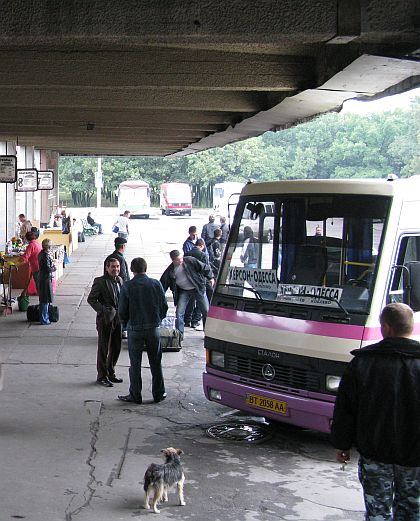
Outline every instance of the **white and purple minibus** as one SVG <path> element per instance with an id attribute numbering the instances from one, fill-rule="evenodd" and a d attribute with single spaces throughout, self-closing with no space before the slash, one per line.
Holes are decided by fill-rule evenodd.
<path id="1" fill-rule="evenodd" d="M 329 433 L 337 389 L 352 350 L 379 341 L 381 337 L 379 315 L 384 305 L 391 302 L 406 302 L 416 311 L 420 311 L 420 175 L 405 180 L 390 176 L 388 180 L 374 179 L 286 181 L 247 184 L 241 192 L 210 308 L 205 330 L 206 368 L 203 377 L 204 392 L 208 399 L 230 407 L 278 421 Z M 265 222 L 269 218 L 273 232 L 270 242 L 264 236 Z M 420 313 L 415 313 L 415 335 L 420 335 Z"/>

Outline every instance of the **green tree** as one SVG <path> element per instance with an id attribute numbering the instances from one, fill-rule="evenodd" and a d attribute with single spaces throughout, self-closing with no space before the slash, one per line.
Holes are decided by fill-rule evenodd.
<path id="1" fill-rule="evenodd" d="M 287 179 L 318 179 L 364 177 L 375 178 L 394 173 L 400 176 L 409 176 L 420 173 L 420 98 L 416 98 L 409 110 L 397 110 L 365 116 L 348 113 L 328 113 L 304 124 L 279 132 L 268 132 L 261 136 L 181 158 L 142 157 L 104 158 L 102 164 L 104 185 L 103 195 L 110 204 L 116 204 L 115 192 L 120 182 L 129 179 L 143 179 L 151 185 L 153 203 L 158 204 L 159 186 L 162 182 L 176 181 L 189 183 L 193 190 L 195 206 L 210 206 L 212 202 L 212 189 L 215 183 L 226 181 L 269 181 Z M 88 204 L 95 192 L 94 177 L 96 158 L 60 158 L 60 186 L 72 196 L 74 204 Z"/>

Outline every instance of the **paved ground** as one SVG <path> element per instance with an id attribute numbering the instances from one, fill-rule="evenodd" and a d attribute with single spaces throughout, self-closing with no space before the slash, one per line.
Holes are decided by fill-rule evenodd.
<path id="1" fill-rule="evenodd" d="M 363 505 L 354 462 L 343 473 L 334 461 L 334 454 L 324 435 L 280 425 L 271 426 L 271 439 L 259 445 L 215 440 L 206 436 L 207 426 L 239 419 L 230 410 L 205 400 L 201 384 L 201 375 L 204 365 L 203 332 L 189 331 L 181 353 L 164 353 L 164 368 L 168 397 L 166 401 L 155 405 L 151 400 L 149 371 L 144 360 L 145 402 L 141 407 L 116 401 L 116 395 L 127 392 L 128 366 L 127 350 L 123 349 L 117 373 L 126 381 L 109 390 L 95 385 L 96 330 L 94 326 L 95 314 L 85 301 L 94 276 L 101 274 L 103 258 L 113 250 L 113 235 L 107 234 L 87 239 L 73 255 L 58 288 L 56 302 L 60 309 L 60 321 L 50 326 L 28 325 L 22 312 L 0 317 L 0 354 L 5 372 L 5 386 L 1 393 L 0 420 L 0 521 L 23 519 L 30 521 L 87 521 L 130 520 L 137 517 L 155 515 L 142 509 L 142 481 L 145 469 L 150 462 L 159 462 L 159 450 L 168 446 L 180 447 L 185 453 L 183 458 L 187 480 L 185 487 L 186 507 L 177 507 L 173 492 L 161 510 L 160 519 L 229 520 L 261 521 L 290 520 L 358 521 L 362 519 Z M 204 212 L 191 218 L 162 217 L 157 215 L 147 221 L 133 221 L 127 257 L 144 256 L 149 262 L 149 276 L 159 276 L 168 263 L 168 252 L 181 244 L 191 223 L 205 224 L 206 216 Z M 110 211 L 98 212 L 106 231 L 110 231 L 113 218 Z"/>

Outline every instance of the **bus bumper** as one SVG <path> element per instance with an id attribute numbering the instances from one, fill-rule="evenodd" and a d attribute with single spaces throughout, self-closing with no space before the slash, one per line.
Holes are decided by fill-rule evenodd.
<path id="1" fill-rule="evenodd" d="M 203 376 L 203 389 L 207 399 L 237 409 L 278 421 L 322 432 L 329 433 L 335 403 L 312 398 L 298 396 L 284 392 L 274 392 L 224 378 L 205 372 Z M 252 400 L 256 405 L 249 404 Z"/>

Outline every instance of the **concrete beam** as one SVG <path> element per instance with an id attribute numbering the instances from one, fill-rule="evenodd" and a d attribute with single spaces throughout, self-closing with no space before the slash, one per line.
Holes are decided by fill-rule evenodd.
<path id="1" fill-rule="evenodd" d="M 90 121 L 100 124 L 108 124 L 115 122 L 126 125 L 162 124 L 175 125 L 220 125 L 229 124 L 231 120 L 230 114 L 226 112 L 184 110 L 180 111 L 169 110 L 161 111 L 156 110 L 116 109 L 101 110 L 97 109 L 86 109 L 80 110 L 76 108 L 60 107 L 14 107 L 2 106 L 0 113 L 0 122 L 9 123 L 25 124 L 25 122 L 37 122 L 45 124 L 85 124 Z"/>
<path id="2" fill-rule="evenodd" d="M 2 47 L 8 45 L 12 48 L 29 48 L 43 45 L 47 48 L 67 49 L 96 48 L 101 50 L 148 45 L 174 45 L 223 47 L 229 44 L 241 42 L 258 47 L 264 42 L 284 48 L 287 44 L 315 43 L 321 39 L 326 41 L 335 35 L 336 27 L 336 0 L 309 1 L 293 0 L 284 1 L 272 0 L 217 0 L 209 1 L 159 0 L 138 0 L 134 2 L 127 0 L 92 0 L 79 4 L 79 8 L 75 8 L 75 4 L 66 0 L 38 0 L 34 4 L 22 0 L 3 2 L 0 14 L 0 25 L 2 29 Z"/>
<path id="3" fill-rule="evenodd" d="M 23 86 L 17 86 L 12 89 L 0 85 L 0 107 L 48 107 L 52 108 L 69 107 L 84 109 L 109 109 L 184 110 L 196 110 L 238 112 L 254 112 L 266 108 L 267 98 L 263 93 L 239 92 L 229 92 L 205 90 L 197 91 L 185 91 L 166 89 L 152 90 L 137 88 L 101 88 L 87 89 L 79 87 L 61 86 L 63 87 L 46 86 L 35 88 Z"/>
<path id="4" fill-rule="evenodd" d="M 316 77 L 315 60 L 304 56 L 281 56 L 199 51 L 192 52 L 184 49 L 143 49 L 142 51 L 126 52 L 119 51 L 98 53 L 88 52 L 73 53 L 28 51 L 24 53 L 16 51 L 0 51 L 0 85 L 45 87 L 58 86 L 87 87 L 115 87 L 168 88 L 187 89 L 256 91 L 286 91 L 307 88 L 313 85 Z"/>

